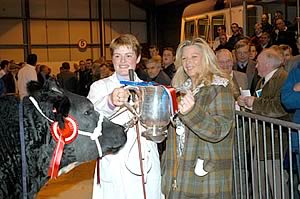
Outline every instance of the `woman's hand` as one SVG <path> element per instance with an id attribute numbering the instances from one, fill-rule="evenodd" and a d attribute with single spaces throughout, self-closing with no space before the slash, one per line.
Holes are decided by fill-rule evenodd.
<path id="1" fill-rule="evenodd" d="M 300 90 L 300 82 L 296 83 L 293 88 L 293 89 L 295 92 L 299 92 Z"/>
<path id="2" fill-rule="evenodd" d="M 126 101 L 127 103 L 130 94 L 129 91 L 123 88 L 117 88 L 115 89 L 114 89 L 110 96 L 111 101 L 114 106 L 122 106 Z"/>
<path id="3" fill-rule="evenodd" d="M 191 111 L 193 108 L 195 104 L 195 99 L 192 92 L 189 89 L 186 94 L 181 100 L 179 106 L 179 112 L 184 115 Z"/>

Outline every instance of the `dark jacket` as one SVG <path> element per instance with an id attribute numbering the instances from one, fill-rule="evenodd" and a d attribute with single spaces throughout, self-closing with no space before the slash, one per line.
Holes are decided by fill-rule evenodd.
<path id="1" fill-rule="evenodd" d="M 170 85 L 171 81 L 171 80 L 167 74 L 163 71 L 160 71 L 158 75 L 154 78 L 151 78 L 149 77 L 148 76 L 147 81 L 151 82 L 149 81 L 153 81 L 162 85 Z"/>
<path id="2" fill-rule="evenodd" d="M 176 72 L 176 69 L 174 63 L 170 64 L 166 69 L 165 67 L 163 71 L 168 75 L 171 80 L 172 80 L 173 77 Z"/>
<path id="3" fill-rule="evenodd" d="M 16 93 L 16 87 L 13 75 L 10 71 L 9 73 L 5 74 L 2 78 L 6 91 L 5 89 L 6 94 L 7 93 Z"/>
<path id="4" fill-rule="evenodd" d="M 260 97 L 255 99 L 253 103 L 253 108 L 251 112 L 268 117 L 281 119 L 285 120 L 289 120 L 289 115 L 283 107 L 281 103 L 280 96 L 280 92 L 283 85 L 287 77 L 287 73 L 281 66 L 273 75 L 269 81 L 265 83 L 266 84 L 262 87 L 262 79 L 257 84 L 256 90 L 262 89 Z M 272 160 L 271 127 L 268 123 L 266 126 L 266 134 L 267 158 Z M 264 140 L 263 135 L 262 125 L 260 124 L 258 125 L 260 134 L 259 135 L 260 158 L 262 161 L 264 157 L 263 140 Z M 283 132 L 282 135 L 283 152 L 285 153 L 287 146 L 287 132 Z M 279 139 L 280 139 L 278 131 L 275 127 L 274 130 L 274 146 L 279 146 Z M 279 159 L 280 155 L 279 147 L 276 147 L 274 152 L 275 156 L 275 159 Z"/>
<path id="5" fill-rule="evenodd" d="M 298 62 L 291 70 L 288 74 L 288 76 L 285 82 L 282 87 L 281 92 L 281 101 L 284 106 L 289 112 L 293 112 L 294 113 L 293 118 L 293 122 L 300 124 L 300 100 L 299 102 L 300 96 L 300 92 L 294 91 L 293 88 L 295 84 L 300 82 L 300 62 Z M 292 147 L 294 151 L 299 151 L 299 138 L 298 133 L 292 133 Z"/>
<path id="6" fill-rule="evenodd" d="M 74 73 L 69 71 L 63 71 L 57 76 L 59 84 L 63 87 L 61 88 L 63 88 L 71 92 L 76 93 L 77 85 L 77 81 L 76 77 Z"/>
<path id="7" fill-rule="evenodd" d="M 236 43 L 240 40 L 244 38 L 245 37 L 241 34 L 236 34 L 238 35 L 232 35 L 229 39 L 227 43 L 227 45 L 230 51 L 231 51 L 233 50 Z"/>
<path id="8" fill-rule="evenodd" d="M 295 32 L 289 29 L 285 30 L 287 31 L 279 31 L 277 35 L 274 31 L 272 36 L 273 40 L 273 44 L 277 45 L 284 44 L 289 45 L 292 49 L 292 53 L 293 55 L 297 55 L 298 53 L 298 49 L 296 43 Z"/>

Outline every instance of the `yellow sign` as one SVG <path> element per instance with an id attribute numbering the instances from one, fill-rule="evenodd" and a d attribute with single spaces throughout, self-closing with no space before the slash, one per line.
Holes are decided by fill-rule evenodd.
<path id="1" fill-rule="evenodd" d="M 83 39 L 80 39 L 78 42 L 78 47 L 81 49 L 85 49 L 87 46 L 87 41 Z"/>

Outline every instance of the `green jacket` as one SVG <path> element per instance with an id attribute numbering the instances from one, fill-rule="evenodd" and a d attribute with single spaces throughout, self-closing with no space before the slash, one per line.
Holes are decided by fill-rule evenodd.
<path id="1" fill-rule="evenodd" d="M 261 95 L 260 97 L 255 99 L 253 103 L 253 108 L 252 112 L 258 114 L 263 115 L 269 117 L 282 119 L 287 118 L 288 114 L 283 107 L 281 103 L 280 94 L 281 89 L 286 79 L 288 74 L 287 73 L 281 66 L 273 75 L 269 81 L 265 84 L 262 90 Z M 263 80 L 260 80 L 257 85 L 256 90 L 259 90 L 261 86 L 261 81 Z"/>
<path id="2" fill-rule="evenodd" d="M 179 114 L 180 120 L 185 126 L 185 141 L 183 155 L 178 160 L 179 164 L 176 179 L 177 183 L 177 187 L 175 191 L 172 190 L 174 161 L 174 137 L 176 134 L 173 128 L 169 130 L 165 153 L 163 157 L 162 166 L 162 190 L 166 197 L 174 199 L 179 198 L 220 198 L 222 194 L 224 198 L 231 198 L 232 184 L 232 152 L 233 142 L 234 120 L 234 103 L 233 94 L 230 85 L 213 85 L 201 87 L 195 97 L 196 103 L 192 111 L 185 115 Z M 209 173 L 202 177 L 196 175 L 194 171 L 198 157 L 204 160 L 204 170 Z"/>
<path id="3" fill-rule="evenodd" d="M 286 120 L 290 120 L 290 115 L 286 112 L 281 103 L 280 94 L 281 89 L 288 75 L 284 68 L 280 67 L 273 75 L 270 80 L 266 83 L 262 89 L 261 96 L 255 99 L 253 103 L 253 108 L 251 112 L 269 117 L 281 119 Z M 272 159 L 271 127 L 270 124 L 266 123 L 266 137 L 267 155 L 267 159 Z M 280 155 L 279 146 L 279 139 L 280 137 L 278 127 L 277 125 L 274 125 L 274 137 L 275 155 L 275 159 L 279 159 Z M 263 126 L 261 122 L 259 122 L 259 127 L 258 131 L 259 135 L 259 140 L 260 160 L 264 160 L 263 137 Z M 284 131 L 287 129 L 283 129 L 282 137 L 283 147 L 283 152 L 285 153 L 287 146 L 287 132 Z M 260 89 L 261 85 L 261 79 L 257 85 L 256 90 Z M 255 126 L 251 129 L 255 130 Z M 254 133 L 252 135 L 255 140 Z"/>

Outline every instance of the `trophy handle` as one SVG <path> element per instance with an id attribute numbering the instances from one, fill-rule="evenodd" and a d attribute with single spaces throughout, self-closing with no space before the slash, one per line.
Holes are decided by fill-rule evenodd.
<path id="1" fill-rule="evenodd" d="M 129 103 L 127 102 L 124 103 L 124 104 L 127 109 L 133 114 L 137 117 L 140 118 L 140 114 L 138 113 L 137 112 L 133 106 Z"/>

